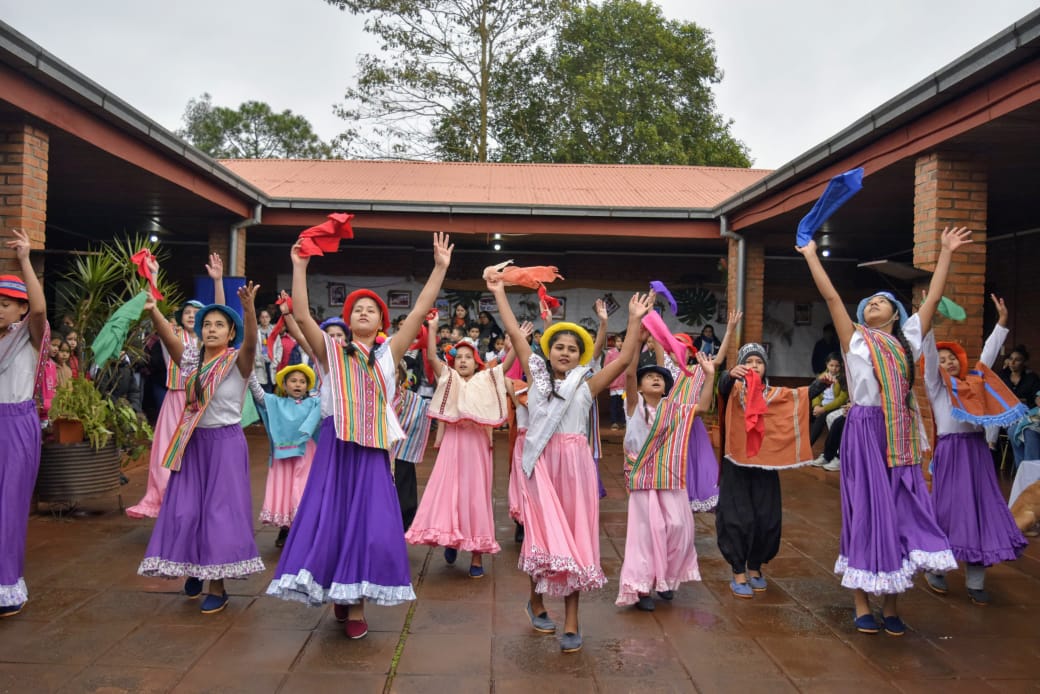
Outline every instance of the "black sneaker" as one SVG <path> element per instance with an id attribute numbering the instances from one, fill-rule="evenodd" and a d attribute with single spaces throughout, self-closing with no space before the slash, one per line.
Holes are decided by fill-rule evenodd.
<path id="1" fill-rule="evenodd" d="M 286 541 L 290 528 L 284 526 L 280 528 L 280 529 L 277 537 L 275 541 L 275 547 L 279 548 L 283 547 Z"/>
<path id="2" fill-rule="evenodd" d="M 516 527 L 514 535 L 514 539 L 515 543 L 519 544 L 523 543 L 525 535 L 524 532 L 524 526 L 518 522 L 515 521 L 515 525 Z"/>

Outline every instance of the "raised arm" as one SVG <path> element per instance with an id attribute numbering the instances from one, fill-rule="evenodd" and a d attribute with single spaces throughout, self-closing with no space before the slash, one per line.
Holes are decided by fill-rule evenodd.
<path id="1" fill-rule="evenodd" d="M 487 283 L 487 288 L 495 298 L 502 325 L 512 343 L 517 358 L 520 362 L 529 382 L 533 382 L 533 378 L 529 371 L 529 361 L 531 354 L 531 347 L 523 337 L 523 333 L 510 305 L 501 279 L 489 279 Z"/>
<path id="2" fill-rule="evenodd" d="M 214 283 L 214 303 L 219 304 L 226 305 L 226 297 L 223 282 L 223 264 L 220 255 L 212 252 L 209 256 L 209 261 L 205 266 L 208 274 Z"/>
<path id="3" fill-rule="evenodd" d="M 29 307 L 28 312 L 24 320 L 28 321 L 30 341 L 34 349 L 38 350 L 42 349 L 42 342 L 47 323 L 46 314 L 46 301 L 42 286 L 30 261 L 30 252 L 31 248 L 28 233 L 20 229 L 12 229 L 13 239 L 5 243 L 6 247 L 14 250 L 24 280 Z"/>
<path id="4" fill-rule="evenodd" d="M 826 272 L 817 254 L 815 241 L 811 240 L 803 247 L 796 247 L 797 251 L 804 256 L 808 264 L 812 278 L 826 304 L 843 352 L 847 352 L 851 338 L 854 332 L 854 324 L 846 309 L 842 300 Z"/>
<path id="5" fill-rule="evenodd" d="M 715 367 L 715 360 L 707 357 L 702 353 L 698 353 L 696 357 L 698 364 L 701 368 L 705 376 L 704 388 L 702 387 L 698 402 L 696 404 L 695 412 L 700 413 L 709 411 L 712 405 L 712 401 L 714 394 L 712 385 L 714 377 Z M 728 339 L 729 333 L 729 328 L 727 328 L 727 336 L 723 342 Z M 732 321 L 733 311 L 730 315 Z"/>
<path id="6" fill-rule="evenodd" d="M 736 334 L 739 323 L 743 316 L 742 312 L 734 310 L 730 310 L 728 316 L 726 332 L 724 337 L 717 352 L 713 358 L 713 363 L 717 365 L 724 361 L 730 345 Z"/>
<path id="7" fill-rule="evenodd" d="M 395 364 L 399 362 L 415 339 L 426 316 L 433 307 L 450 264 L 453 248 L 448 235 L 441 232 L 435 232 L 433 242 L 434 268 L 419 295 L 414 306 L 407 316 L 390 342 L 391 353 Z"/>
<path id="8" fill-rule="evenodd" d="M 444 364 L 437 354 L 437 340 L 436 336 L 439 322 L 439 319 L 436 312 L 431 312 L 432 316 L 427 319 L 427 342 L 426 353 L 435 377 L 439 378 L 444 368 Z"/>
<path id="9" fill-rule="evenodd" d="M 921 326 L 922 335 L 926 335 L 930 331 L 933 318 L 944 291 L 954 251 L 973 242 L 971 238 L 972 231 L 964 227 L 948 227 L 943 230 L 941 238 L 941 250 L 929 286 L 927 294 L 917 313 Z"/>
<path id="10" fill-rule="evenodd" d="M 592 359 L 597 360 L 601 357 L 607 338 L 609 317 L 604 302 L 600 299 L 595 300 L 595 311 L 599 320 L 598 329 L 596 335 L 593 352 Z"/>
<path id="11" fill-rule="evenodd" d="M 317 362 L 314 351 L 306 337 L 302 332 L 293 315 L 289 310 L 289 302 L 283 301 L 277 305 L 284 320 L 283 323 L 287 332 L 297 343 L 305 354 L 309 357 L 312 362 Z M 280 299 L 284 299 L 288 298 L 288 294 L 283 290 L 280 294 Z"/>
<path id="12" fill-rule="evenodd" d="M 260 286 L 250 281 L 245 285 L 238 288 L 237 294 L 242 306 L 244 327 L 244 333 L 237 357 L 237 365 L 242 377 L 248 380 L 253 373 L 258 339 L 257 321 L 255 307 L 255 298 Z"/>
<path id="13" fill-rule="evenodd" d="M 634 415 L 636 405 L 638 401 L 638 383 L 637 376 L 639 359 L 633 357 L 629 362 L 625 369 L 625 410 L 627 415 L 630 416 Z M 637 343 L 637 352 L 646 341 L 649 336 L 648 331 L 640 324 L 637 335 L 633 335 L 631 339 Z M 621 361 L 620 357 L 614 361 Z M 630 340 L 626 339 L 625 344 Z"/>
<path id="14" fill-rule="evenodd" d="M 314 356 L 323 369 L 328 370 L 328 357 L 321 329 L 310 314 L 308 289 L 307 284 L 307 266 L 310 258 L 300 255 L 301 244 L 298 240 L 292 247 L 291 256 L 293 267 L 292 292 L 293 302 L 293 316 L 298 327 L 310 346 Z"/>
<path id="15" fill-rule="evenodd" d="M 148 312 L 156 332 L 170 356 L 171 362 L 179 365 L 183 356 L 184 346 L 181 340 L 175 333 L 173 328 L 159 310 L 154 298 L 149 294 L 143 309 Z"/>
<path id="16" fill-rule="evenodd" d="M 621 352 L 617 359 L 604 367 L 587 381 L 588 386 L 593 396 L 595 396 L 604 389 L 635 359 L 641 345 L 626 339 Z M 652 309 L 654 300 L 653 292 L 645 295 L 635 294 L 631 299 L 629 305 L 629 317 L 627 331 L 628 336 L 638 334 L 641 327 L 641 320 Z"/>

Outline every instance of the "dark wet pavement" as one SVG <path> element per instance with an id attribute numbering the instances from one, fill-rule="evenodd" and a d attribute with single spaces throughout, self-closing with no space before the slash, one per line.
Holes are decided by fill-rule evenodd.
<path id="1" fill-rule="evenodd" d="M 986 584 L 994 603 L 984 608 L 969 603 L 960 571 L 949 575 L 949 596 L 930 594 L 921 578 L 899 604 L 909 630 L 903 638 L 855 633 L 851 598 L 832 573 L 840 527 L 838 475 L 811 468 L 783 473 L 784 529 L 781 553 L 765 569 L 770 589 L 751 600 L 734 599 L 727 588 L 729 573 L 715 546 L 712 515 L 697 516 L 697 545 L 703 582 L 684 584 L 671 604 L 659 601 L 653 614 L 614 606 L 623 551 L 627 504 L 622 486 L 619 432 L 605 432 L 604 480 L 609 495 L 601 504 L 602 562 L 610 581 L 605 589 L 581 597 L 584 650 L 574 655 L 561 655 L 556 637 L 532 632 L 524 611 L 529 582 L 516 567 L 518 549 L 506 511 L 505 436 L 496 435 L 495 505 L 501 554 L 483 559 L 487 576 L 478 581 L 467 577 L 468 556 L 447 567 L 440 550 L 409 548 L 417 598 L 414 604 L 366 610 L 371 634 L 361 641 L 347 641 L 330 608 L 312 608 L 261 596 L 277 564 L 276 529 L 258 526 L 257 541 L 268 571 L 245 581 L 227 581 L 231 604 L 223 613 L 207 616 L 181 594 L 181 582 L 139 577 L 136 572 L 153 524 L 119 514 L 115 496 L 80 503 L 81 512 L 58 518 L 43 509 L 30 520 L 26 576 L 31 598 L 22 614 L 0 621 L 0 692 L 343 692 L 601 692 L 868 691 L 933 692 L 1037 691 L 1040 685 L 1040 541 L 1034 540 L 1021 560 L 989 569 Z M 254 510 L 259 509 L 267 467 L 263 431 L 250 430 Z M 129 469 L 131 483 L 123 488 L 123 503 L 132 505 L 143 493 L 146 469 Z M 546 600 L 551 615 L 562 621 L 562 600 Z M 434 455 L 429 450 L 419 480 L 427 477 Z"/>

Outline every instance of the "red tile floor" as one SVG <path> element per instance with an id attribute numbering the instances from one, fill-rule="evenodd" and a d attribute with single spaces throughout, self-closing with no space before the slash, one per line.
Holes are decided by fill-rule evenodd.
<path id="1" fill-rule="evenodd" d="M 142 578 L 136 574 L 153 522 L 132 520 L 119 513 L 115 496 L 80 503 L 75 512 L 58 517 L 42 506 L 29 525 L 26 577 L 31 598 L 22 614 L 0 621 L 0 692 L 451 692 L 568 692 L 671 692 L 798 691 L 1007 692 L 1040 690 L 1040 542 L 1034 540 L 1023 559 L 991 569 L 986 582 L 994 604 L 977 608 L 966 599 L 961 572 L 951 573 L 948 597 L 932 595 L 918 578 L 918 587 L 903 597 L 901 613 L 911 630 L 902 638 L 860 635 L 853 630 L 851 600 L 832 573 L 840 526 L 837 474 L 811 468 L 783 473 L 784 535 L 780 555 L 765 568 L 770 590 L 750 600 L 735 600 L 727 589 L 728 571 L 715 546 L 712 515 L 697 516 L 697 545 L 704 582 L 683 585 L 672 604 L 659 602 L 653 614 L 615 607 L 617 577 L 624 548 L 626 500 L 621 484 L 620 432 L 605 432 L 604 479 L 609 495 L 601 503 L 602 564 L 611 582 L 602 591 L 582 596 L 583 652 L 561 655 L 556 638 L 531 631 L 524 613 L 528 580 L 516 568 L 518 550 L 506 511 L 505 435 L 496 435 L 495 507 L 502 553 L 483 562 L 488 574 L 480 581 L 467 577 L 465 556 L 453 567 L 445 565 L 441 551 L 409 547 L 417 600 L 406 606 L 368 609 L 369 637 L 348 642 L 328 606 L 318 609 L 262 597 L 278 558 L 274 528 L 257 527 L 257 541 L 268 571 L 247 581 L 228 582 L 231 604 L 225 612 L 207 617 L 180 594 L 181 582 Z M 254 509 L 259 509 L 267 466 L 263 432 L 250 430 Z M 121 490 L 123 504 L 133 504 L 144 491 L 145 468 L 127 470 L 131 482 Z M 562 618 L 562 600 L 549 600 L 550 613 Z M 419 474 L 423 483 L 434 459 L 431 451 Z"/>

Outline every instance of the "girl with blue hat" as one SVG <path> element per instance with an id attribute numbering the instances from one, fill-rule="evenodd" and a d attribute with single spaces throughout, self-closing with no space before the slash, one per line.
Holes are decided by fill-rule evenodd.
<path id="1" fill-rule="evenodd" d="M 241 422 L 247 386 L 253 374 L 258 332 L 254 302 L 259 287 L 251 282 L 237 290 L 245 318 L 224 304 L 211 304 L 198 310 L 194 328 L 200 344 L 198 351 L 187 351 L 150 296 L 146 305 L 172 361 L 183 370 L 186 402 L 180 422 L 162 457 L 162 466 L 171 471 L 168 488 L 138 573 L 145 576 L 170 578 L 185 577 L 184 592 L 190 599 L 202 595 L 204 580 L 210 580 L 209 591 L 200 608 L 205 615 L 225 610 L 228 600 L 223 579 L 244 577 L 265 570 L 254 540 L 249 468 L 249 453 Z"/>
<path id="2" fill-rule="evenodd" d="M 840 449 L 841 471 L 840 481 L 843 521 L 835 573 L 842 575 L 842 585 L 854 591 L 855 625 L 861 633 L 873 634 L 883 629 L 890 635 L 901 636 L 906 630 L 897 610 L 897 596 L 912 587 L 914 574 L 922 570 L 942 573 L 957 566 L 948 539 L 935 520 L 935 509 L 920 468 L 927 442 L 920 424 L 919 408 L 913 397 L 914 368 L 943 292 L 954 252 L 972 242 L 967 228 L 947 228 L 942 233 L 941 248 L 926 297 L 912 317 L 890 292 L 878 292 L 861 300 L 854 324 L 817 255 L 813 240 L 795 249 L 806 258 L 812 276 L 829 309 L 845 359 L 849 397 L 852 405 L 846 419 Z M 873 615 L 867 594 L 884 596 L 881 623 Z"/>
<path id="3" fill-rule="evenodd" d="M 162 356 L 166 369 L 165 394 L 153 430 L 153 443 L 149 458 L 147 487 L 144 497 L 136 504 L 126 509 L 126 514 L 133 518 L 154 518 L 158 516 L 170 475 L 170 471 L 162 466 L 162 458 L 180 422 L 185 404 L 185 384 L 187 375 L 177 362 L 171 358 L 171 353 L 160 339 Z M 177 337 L 183 351 L 190 356 L 196 354 L 199 348 L 195 327 L 198 311 L 205 306 L 199 301 L 191 299 L 182 304 L 174 314 L 174 323 L 171 327 L 173 334 Z M 225 300 L 223 285 L 223 265 L 219 254 L 210 254 L 206 270 L 214 283 L 214 301 L 222 305 Z M 159 319 L 166 324 L 166 319 L 160 315 Z"/>
<path id="4" fill-rule="evenodd" d="M 40 462 L 41 430 L 34 395 L 42 373 L 42 362 L 49 357 L 49 327 L 46 317 L 46 302 L 41 284 L 29 259 L 30 244 L 27 232 L 15 228 L 12 239 L 4 245 L 13 250 L 24 279 L 11 275 L 0 275 L 0 435 L 4 443 L 3 473 L 0 479 L 0 618 L 13 616 L 21 611 L 28 597 L 24 576 L 25 547 L 30 504 Z"/>

